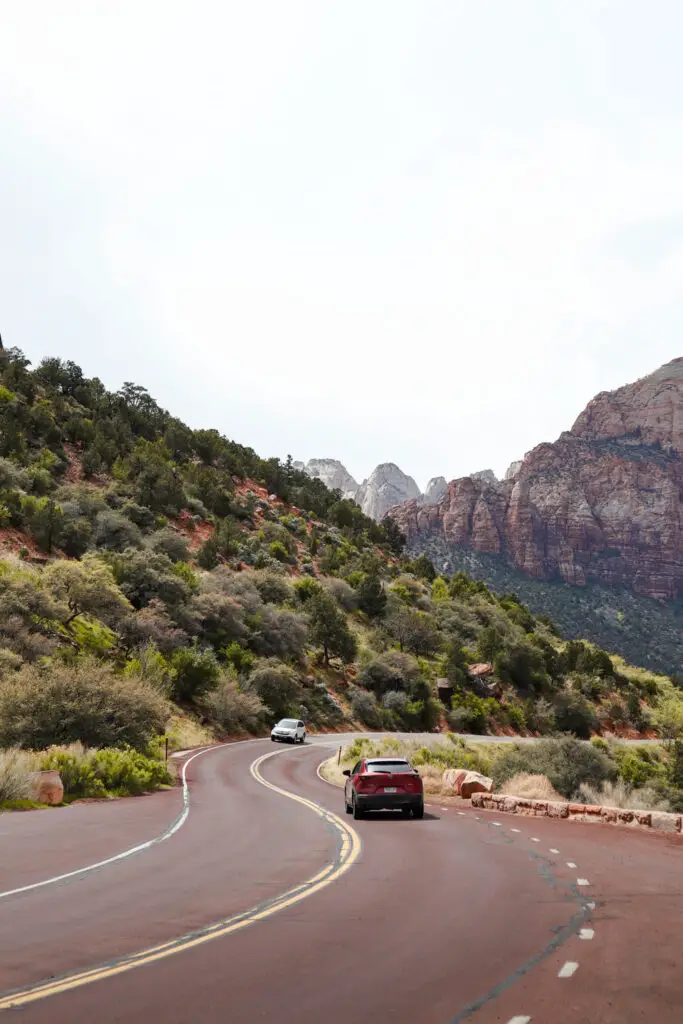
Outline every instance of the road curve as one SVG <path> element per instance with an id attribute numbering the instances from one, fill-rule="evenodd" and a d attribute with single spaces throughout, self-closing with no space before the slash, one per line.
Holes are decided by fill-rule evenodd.
<path id="1" fill-rule="evenodd" d="M 467 1019 L 483 1024 L 516 1020 L 618 1024 L 633 1021 L 682 1022 L 683 984 L 675 962 L 683 947 L 682 842 L 594 825 L 497 817 L 491 813 L 429 807 L 423 822 L 384 815 L 354 823 L 347 835 L 320 807 L 344 818 L 340 794 L 315 776 L 324 752 L 319 745 L 282 749 L 259 765 L 263 784 L 249 770 L 255 759 L 274 751 L 271 743 L 255 741 L 213 749 L 188 767 L 191 807 L 187 821 L 170 839 L 107 867 L 0 901 L 0 1008 L 9 1005 L 8 993 L 105 965 L 98 979 L 30 1003 L 19 997 L 22 1024 L 64 1024 L 88 1019 L 103 1024 L 163 1019 L 167 1024 L 281 1022 L 343 1024 L 361 1020 L 417 1024 L 450 1024 Z M 13 851 L 1 868 L 0 890 L 19 878 L 49 877 L 64 866 L 82 867 L 85 853 L 101 858 L 162 833 L 179 814 L 179 794 L 175 792 L 111 805 L 93 804 L 62 811 L 0 819 L 0 849 Z M 242 928 L 128 970 L 126 957 L 247 913 L 256 906 L 274 911 Z M 325 883 L 284 905 L 273 902 L 316 877 Z M 336 874 L 341 858 L 353 852 L 354 832 L 363 846 L 347 871 Z M 73 822 L 70 847 L 61 815 Z M 19 817 L 37 822 L 12 827 Z"/>

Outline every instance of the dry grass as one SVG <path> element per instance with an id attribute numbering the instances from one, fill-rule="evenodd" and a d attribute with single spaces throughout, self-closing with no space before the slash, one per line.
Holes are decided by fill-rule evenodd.
<path id="1" fill-rule="evenodd" d="M 522 772 L 515 775 L 504 784 L 499 791 L 502 794 L 516 796 L 527 799 L 534 799 L 560 801 L 564 798 L 556 791 L 547 777 L 540 774 Z"/>
<path id="2" fill-rule="evenodd" d="M 639 789 L 632 789 L 621 778 L 614 783 L 604 782 L 600 789 L 585 784 L 580 787 L 579 798 L 589 804 L 633 810 L 641 810 L 670 811 L 670 805 L 654 789 L 647 787 Z"/>
<path id="3" fill-rule="evenodd" d="M 33 755 L 15 748 L 10 748 L 0 752 L 0 802 L 25 800 L 29 797 L 31 788 L 31 774 L 35 767 Z"/>
<path id="4" fill-rule="evenodd" d="M 321 765 L 320 770 L 321 775 L 329 782 L 341 788 L 344 786 L 346 780 L 343 771 L 346 766 L 343 762 L 337 765 L 337 752 Z"/>
<path id="5" fill-rule="evenodd" d="M 216 742 L 216 737 L 210 729 L 201 725 L 195 720 L 187 716 L 175 713 L 171 718 L 167 730 L 170 751 L 183 750 L 211 744 Z"/>

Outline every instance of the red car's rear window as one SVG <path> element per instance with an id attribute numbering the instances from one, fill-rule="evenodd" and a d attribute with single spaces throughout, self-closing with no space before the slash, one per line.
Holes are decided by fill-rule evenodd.
<path id="1" fill-rule="evenodd" d="M 410 764 L 404 760 L 384 761 L 370 761 L 366 762 L 366 768 L 368 772 L 377 773 L 381 772 L 386 773 L 412 773 L 413 770 Z"/>

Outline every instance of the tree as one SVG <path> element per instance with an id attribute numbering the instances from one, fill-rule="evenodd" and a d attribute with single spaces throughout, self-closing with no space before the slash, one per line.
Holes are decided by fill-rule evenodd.
<path id="1" fill-rule="evenodd" d="M 437 575 L 435 568 L 432 562 L 426 554 L 423 553 L 411 563 L 409 563 L 408 570 L 418 577 L 430 583 L 436 579 Z"/>
<path id="2" fill-rule="evenodd" d="M 55 561 L 45 569 L 43 577 L 44 583 L 57 599 L 66 602 L 68 613 L 62 625 L 68 626 L 78 617 L 84 614 L 89 614 L 107 623 L 117 622 L 125 612 L 130 610 L 130 604 L 117 585 L 111 568 L 95 555 L 86 555 L 82 561 Z"/>
<path id="3" fill-rule="evenodd" d="M 358 606 L 370 619 L 379 618 L 384 614 L 387 604 L 387 596 L 378 575 L 369 573 L 364 576 L 358 587 Z"/>
<path id="4" fill-rule="evenodd" d="M 381 525 L 386 539 L 385 541 L 390 550 L 395 554 L 399 556 L 401 555 L 406 544 L 406 539 L 393 519 L 387 516 L 382 521 Z"/>
<path id="5" fill-rule="evenodd" d="M 664 740 L 671 745 L 683 735 L 683 700 L 676 696 L 661 699 L 655 713 L 655 721 Z"/>
<path id="6" fill-rule="evenodd" d="M 322 590 L 312 596 L 308 603 L 309 617 L 309 636 L 313 646 L 322 647 L 325 665 L 329 665 L 330 657 L 339 657 L 345 665 L 352 662 L 357 652 L 357 642 L 349 628 L 345 617 L 332 597 Z"/>
<path id="7" fill-rule="evenodd" d="M 447 679 L 456 686 L 467 687 L 471 686 L 471 679 L 468 670 L 468 658 L 463 646 L 455 641 L 453 641 L 447 646 L 446 657 L 444 667 L 444 673 Z"/>
<path id="8" fill-rule="evenodd" d="M 49 554 L 60 533 L 63 519 L 63 514 L 61 509 L 52 498 L 45 497 L 39 498 L 29 494 L 21 500 L 21 510 L 27 529 L 34 538 L 41 549 Z"/>
<path id="9" fill-rule="evenodd" d="M 408 608 L 399 607 L 387 617 L 386 627 L 388 632 L 398 643 L 401 651 L 405 649 L 417 655 L 430 655 L 436 652 L 440 645 L 441 637 L 431 616 L 423 612 Z"/>

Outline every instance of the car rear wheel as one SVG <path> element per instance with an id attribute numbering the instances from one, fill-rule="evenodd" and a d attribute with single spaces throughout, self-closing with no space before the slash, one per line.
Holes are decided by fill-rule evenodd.
<path id="1" fill-rule="evenodd" d="M 422 819 L 424 815 L 424 804 L 414 807 L 412 812 L 414 818 L 418 819 Z"/>
<path id="2" fill-rule="evenodd" d="M 358 804 L 357 800 L 354 799 L 352 808 L 353 818 L 356 820 L 362 819 L 364 815 L 364 811 Z"/>
<path id="3" fill-rule="evenodd" d="M 411 808 L 408 806 L 406 806 L 401 808 L 401 813 L 402 811 L 403 816 L 408 817 L 411 813 Z"/>

